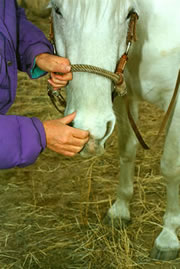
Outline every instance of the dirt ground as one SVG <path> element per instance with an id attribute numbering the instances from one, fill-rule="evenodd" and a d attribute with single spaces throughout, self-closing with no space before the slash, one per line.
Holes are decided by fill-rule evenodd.
<path id="1" fill-rule="evenodd" d="M 159 171 L 160 156 L 162 151 L 163 141 L 162 137 L 156 148 L 145 153 L 139 146 L 136 163 L 136 169 L 134 185 L 135 191 L 131 204 L 132 222 L 125 230 L 119 230 L 103 225 L 103 219 L 109 207 L 115 199 L 118 180 L 119 166 L 117 148 L 117 137 L 116 129 L 107 144 L 107 151 L 103 156 L 84 159 L 78 156 L 72 159 L 58 155 L 48 150 L 44 151 L 35 164 L 29 167 L 0 171 L 0 269 L 81 269 L 127 269 L 131 268 L 158 269 L 171 269 L 180 268 L 180 258 L 173 262 L 166 262 L 152 261 L 149 256 L 155 238 L 161 229 L 162 219 L 166 201 L 165 183 Z M 16 101 L 9 113 L 27 116 L 36 116 L 42 120 L 60 117 L 51 105 L 46 93 L 46 77 L 36 81 L 30 81 L 26 74 L 19 73 L 18 91 Z M 151 142 L 157 131 L 163 113 L 149 105 L 141 104 L 140 128 L 146 140 Z M 31 20 L 47 34 L 48 30 L 48 19 L 39 19 L 29 15 Z"/>

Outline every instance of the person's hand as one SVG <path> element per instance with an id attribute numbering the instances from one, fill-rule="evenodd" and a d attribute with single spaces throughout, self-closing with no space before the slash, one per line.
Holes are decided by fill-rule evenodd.
<path id="1" fill-rule="evenodd" d="M 60 119 L 54 120 L 48 120 L 43 122 L 44 128 L 45 129 L 47 146 L 50 149 L 60 154 L 62 154 L 66 156 L 73 156 L 80 152 L 89 139 L 89 132 L 84 130 L 74 128 L 67 125 L 68 124 L 73 121 L 76 115 L 75 111 L 74 113 L 68 115 Z"/>
<path id="2" fill-rule="evenodd" d="M 60 88 L 65 87 L 70 80 L 72 80 L 72 73 L 70 72 L 71 68 L 71 66 L 69 60 L 66 58 L 61 57 L 54 55 L 52 55 L 47 53 L 43 53 L 36 56 L 36 63 L 37 65 L 40 69 L 51 73 L 51 78 L 47 81 L 53 86 L 54 90 L 56 90 Z M 55 73 L 63 73 L 60 75 Z"/>

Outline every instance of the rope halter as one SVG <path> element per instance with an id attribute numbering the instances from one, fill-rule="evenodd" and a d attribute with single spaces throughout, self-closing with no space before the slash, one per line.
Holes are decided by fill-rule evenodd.
<path id="1" fill-rule="evenodd" d="M 133 41 L 137 41 L 136 34 L 136 26 L 138 18 L 138 14 L 132 11 L 129 15 L 130 19 L 126 41 L 126 51 L 122 56 L 119 61 L 117 65 L 115 73 L 112 72 L 102 68 L 90 65 L 81 64 L 77 64 L 71 65 L 71 72 L 86 72 L 102 76 L 112 81 L 114 85 L 114 90 L 112 94 L 113 99 L 117 96 L 124 96 L 127 94 L 127 90 L 126 85 L 124 78 L 124 71 L 126 64 L 128 60 L 128 54 Z M 57 97 L 59 102 L 61 106 L 66 106 L 66 102 L 62 95 L 61 95 L 60 91 L 56 91 L 52 89 L 52 85 L 48 84 L 48 94 L 50 97 L 53 104 L 60 113 L 62 113 L 62 111 L 57 107 L 55 99 L 53 96 Z M 54 38 L 54 33 L 52 20 L 51 18 L 50 33 L 50 39 L 54 47 L 56 53 Z"/>

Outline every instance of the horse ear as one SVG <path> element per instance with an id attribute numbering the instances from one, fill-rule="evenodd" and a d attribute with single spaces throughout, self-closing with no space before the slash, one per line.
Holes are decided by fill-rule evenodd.
<path id="1" fill-rule="evenodd" d="M 52 3 L 50 1 L 48 5 L 47 4 L 47 9 L 52 8 Z"/>

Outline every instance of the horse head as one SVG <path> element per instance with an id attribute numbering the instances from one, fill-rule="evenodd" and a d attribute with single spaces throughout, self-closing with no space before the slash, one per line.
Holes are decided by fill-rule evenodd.
<path id="1" fill-rule="evenodd" d="M 119 59 L 126 49 L 126 40 L 128 29 L 129 19 L 129 13 L 136 9 L 134 1 L 102 0 L 95 1 L 85 0 L 52 0 L 51 2 L 54 26 L 55 41 L 57 52 L 59 56 L 66 57 L 70 59 L 71 64 L 86 64 L 96 66 L 114 72 Z M 66 115 L 76 110 L 77 115 L 73 123 L 74 127 L 90 131 L 91 136 L 90 140 L 81 153 L 83 155 L 99 154 L 103 153 L 106 140 L 111 135 L 115 125 L 115 115 L 113 110 L 112 95 L 113 85 L 111 81 L 106 78 L 97 75 L 85 73 L 73 73 L 73 79 L 67 87 L 67 104 L 65 112 Z"/>

